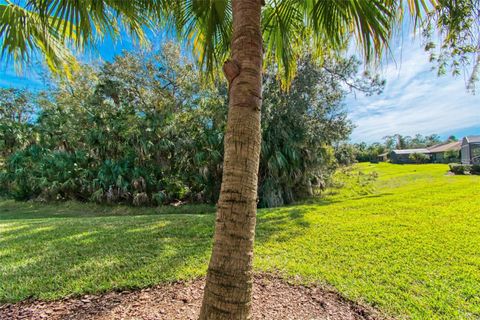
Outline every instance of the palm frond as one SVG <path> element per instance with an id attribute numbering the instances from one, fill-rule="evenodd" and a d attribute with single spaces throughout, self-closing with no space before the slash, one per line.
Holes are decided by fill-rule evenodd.
<path id="1" fill-rule="evenodd" d="M 206 67 L 207 71 L 213 71 L 213 69 L 225 60 L 229 52 L 232 29 L 232 11 L 231 2 L 227 0 L 189 0 L 175 3 L 172 8 L 174 26 L 181 36 L 185 36 L 189 41 L 201 65 Z"/>
<path id="2" fill-rule="evenodd" d="M 321 40 L 326 43 L 335 50 L 340 49 L 345 49 L 352 35 L 354 35 L 356 40 L 362 47 L 365 58 L 369 60 L 376 54 L 380 54 L 383 48 L 388 42 L 393 27 L 392 23 L 394 20 L 397 7 L 393 1 L 375 0 L 322 1 L 311 1 L 306 7 L 311 10 L 308 14 L 314 31 L 316 36 L 320 35 Z"/>
<path id="3" fill-rule="evenodd" d="M 304 16 L 302 9 L 301 1 L 295 0 L 286 0 L 282 1 L 276 0 L 272 0 L 265 9 L 262 16 L 262 23 L 265 53 L 266 53 L 265 59 L 266 63 L 273 61 L 278 65 L 279 72 L 283 77 L 284 83 L 288 83 L 292 80 L 296 70 L 296 63 L 304 45 L 306 29 L 304 22 Z"/>
<path id="4" fill-rule="evenodd" d="M 69 48 L 74 47 L 81 50 L 87 45 L 93 43 L 107 35 L 115 39 L 120 35 L 121 30 L 126 30 L 136 39 L 143 43 L 147 42 L 144 30 L 153 28 L 154 22 L 162 20 L 169 7 L 168 1 L 162 1 L 134 0 L 130 1 L 116 0 L 105 0 L 101 1 L 89 0 L 80 1 L 74 0 L 30 0 L 21 5 L 7 0 L 5 4 L 0 4 L 0 35 L 2 55 L 13 59 L 21 64 L 28 63 L 36 52 L 40 52 L 45 58 L 47 66 L 54 72 L 69 72 L 68 67 L 74 64 L 74 56 Z"/>
<path id="5" fill-rule="evenodd" d="M 409 0 L 405 3 L 401 0 L 271 0 L 266 3 L 263 13 L 262 23 L 266 56 L 266 62 L 274 61 L 279 67 L 279 72 L 284 83 L 288 85 L 295 75 L 295 63 L 301 53 L 307 48 L 315 53 L 317 58 L 321 58 L 330 53 L 336 53 L 347 50 L 353 39 L 361 48 L 366 61 L 370 61 L 381 56 L 383 51 L 387 48 L 394 28 L 401 26 L 401 22 L 405 15 L 406 10 L 417 25 L 436 2 L 436 0 Z"/>
<path id="6" fill-rule="evenodd" d="M 9 2 L 10 3 L 0 5 L 0 38 L 2 42 L 1 54 L 2 58 L 13 58 L 17 66 L 20 70 L 24 64 L 29 62 L 36 49 L 44 56 L 47 66 L 54 71 L 62 70 L 70 74 L 74 65 L 75 58 L 72 53 L 67 47 L 66 40 L 57 29 L 50 24 L 42 23 L 42 18 L 38 13 Z M 68 28 L 70 24 L 66 21 L 58 20 L 57 25 L 63 28 Z M 70 39 L 75 40 L 76 34 L 72 32 Z"/>

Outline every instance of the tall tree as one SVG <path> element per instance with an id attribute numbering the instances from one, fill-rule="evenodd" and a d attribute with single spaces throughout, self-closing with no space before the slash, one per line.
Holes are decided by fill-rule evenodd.
<path id="1" fill-rule="evenodd" d="M 383 50 L 403 10 L 403 0 L 351 0 L 347 1 L 299 0 L 234 0 L 183 1 L 141 0 L 125 1 L 121 0 L 85 1 L 63 0 L 30 0 L 21 5 L 8 1 L 0 6 L 0 35 L 2 51 L 18 61 L 26 61 L 36 49 L 45 55 L 48 66 L 54 70 L 71 70 L 73 56 L 67 48 L 70 43 L 82 48 L 104 34 L 119 35 L 119 21 L 141 40 L 145 40 L 145 27 L 154 27 L 152 16 L 166 22 L 175 20 L 177 31 L 191 38 L 202 62 L 211 70 L 217 62 L 230 55 L 223 67 L 229 86 L 229 110 L 225 141 L 224 172 L 217 215 L 214 247 L 208 273 L 200 319 L 249 319 L 251 304 L 253 245 L 255 225 L 258 171 L 260 151 L 260 114 L 262 99 L 262 65 L 272 59 L 277 60 L 285 85 L 293 78 L 296 60 L 304 43 L 311 44 L 320 54 L 347 48 L 352 34 L 363 47 L 365 56 L 368 60 Z M 411 0 L 407 2 L 417 18 L 427 9 L 426 0 Z"/>
<path id="2" fill-rule="evenodd" d="M 260 115 L 262 94 L 262 80 L 263 48 L 261 28 L 261 0 L 233 0 L 233 29 L 231 45 L 232 58 L 225 63 L 224 71 L 229 83 L 229 109 L 225 139 L 223 176 L 220 197 L 218 202 L 213 251 L 208 270 L 200 319 L 249 319 L 251 303 L 253 250 L 256 216 L 258 175 L 261 141 Z"/>
<path id="3" fill-rule="evenodd" d="M 29 123 L 34 113 L 35 107 L 31 98 L 32 94 L 25 90 L 13 89 L 0 89 L 0 158 L 6 158 L 16 150 L 28 144 L 29 140 L 31 140 L 30 127 Z"/>

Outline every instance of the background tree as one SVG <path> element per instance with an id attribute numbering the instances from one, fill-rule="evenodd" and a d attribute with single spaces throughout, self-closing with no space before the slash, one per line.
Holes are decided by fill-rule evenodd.
<path id="1" fill-rule="evenodd" d="M 383 144 L 376 142 L 369 145 L 365 142 L 353 144 L 354 152 L 357 161 L 361 162 L 376 161 L 379 155 L 388 151 L 389 150 L 394 149 L 390 146 L 392 145 L 392 140 L 387 139 L 385 144 Z"/>
<path id="2" fill-rule="evenodd" d="M 51 79 L 51 88 L 37 98 L 37 118 L 29 124 L 30 131 L 34 131 L 37 141 L 21 148 L 6 160 L 8 165 L 5 179 L 10 182 L 10 193 L 18 199 L 41 199 L 45 200 L 70 199 L 115 203 L 127 203 L 141 205 L 169 203 L 175 201 L 213 202 L 218 197 L 223 145 L 223 133 L 226 115 L 225 100 L 226 86 L 206 86 L 198 79 L 196 66 L 180 55 L 180 47 L 168 43 L 162 50 L 126 53 L 113 61 L 96 67 L 80 66 L 69 81 Z"/>
<path id="3" fill-rule="evenodd" d="M 354 145 L 347 143 L 343 142 L 336 145 L 334 151 L 335 149 L 335 156 L 337 163 L 341 166 L 350 166 L 357 162 L 356 155 L 356 150 L 354 146 Z"/>
<path id="4" fill-rule="evenodd" d="M 460 162 L 460 160 L 459 151 L 450 150 L 445 152 L 443 156 L 446 161 L 450 163 L 456 162 Z"/>
<path id="5" fill-rule="evenodd" d="M 452 142 L 458 141 L 458 138 L 456 136 L 452 135 L 450 135 L 447 140 L 447 141 Z"/>
<path id="6" fill-rule="evenodd" d="M 262 122 L 263 137 L 259 176 L 259 205 L 268 207 L 288 204 L 300 199 L 311 196 L 325 187 L 329 178 L 338 165 L 335 156 L 334 145 L 347 139 L 353 127 L 347 116 L 343 103 L 345 96 L 351 89 L 368 94 L 381 92 L 384 83 L 375 76 L 357 76 L 359 63 L 355 58 L 324 60 L 322 64 L 316 64 L 310 54 L 305 54 L 297 63 L 296 76 L 292 82 L 288 92 L 281 90 L 274 67 L 268 69 L 264 76 L 264 91 Z"/>
<path id="7" fill-rule="evenodd" d="M 209 86 L 200 81 L 195 64 L 181 55 L 179 46 L 168 42 L 159 50 L 146 50 L 123 53 L 110 62 L 90 66 L 80 65 L 69 81 L 51 78 L 49 89 L 36 95 L 25 92 L 29 103 L 36 106 L 36 113 L 29 123 L 29 131 L 35 140 L 21 147 L 6 159 L 8 166 L 3 176 L 8 185 L 7 191 L 17 199 L 95 201 L 101 203 L 124 203 L 136 205 L 158 205 L 176 202 L 216 203 L 219 195 L 222 170 L 224 130 L 226 119 L 225 83 Z M 355 58 L 327 60 L 320 64 L 314 62 L 307 53 L 298 64 L 299 70 L 288 92 L 281 90 L 273 66 L 264 77 L 264 107 L 259 189 L 259 207 L 274 206 L 300 200 L 318 193 L 325 187 L 338 164 L 335 145 L 348 138 L 351 128 L 343 106 L 345 95 L 350 91 L 347 83 L 367 94 L 381 90 L 382 82 L 358 72 L 359 63 Z"/>
<path id="8" fill-rule="evenodd" d="M 31 123 L 34 114 L 35 108 L 32 97 L 32 94 L 25 90 L 15 89 L 12 88 L 8 89 L 0 89 L 0 158 L 4 159 L 17 150 L 29 144 L 33 138 L 31 131 Z"/>

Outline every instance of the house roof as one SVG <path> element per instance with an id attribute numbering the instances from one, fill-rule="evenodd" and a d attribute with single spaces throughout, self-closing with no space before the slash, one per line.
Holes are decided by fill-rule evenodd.
<path id="1" fill-rule="evenodd" d="M 423 148 L 418 148 L 420 149 L 410 149 L 396 150 L 392 150 L 393 153 L 398 154 L 407 154 L 420 153 L 427 154 L 431 152 L 427 149 Z"/>
<path id="2" fill-rule="evenodd" d="M 428 149 L 430 153 L 439 153 L 449 151 L 459 151 L 461 148 L 461 141 L 456 141 L 454 142 L 439 144 L 429 147 Z"/>
<path id="3" fill-rule="evenodd" d="M 468 144 L 469 143 L 480 143 L 480 136 L 466 136 L 465 138 Z"/>

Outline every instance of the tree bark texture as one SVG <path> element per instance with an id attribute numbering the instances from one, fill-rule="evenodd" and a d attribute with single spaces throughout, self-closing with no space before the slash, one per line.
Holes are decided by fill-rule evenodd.
<path id="1" fill-rule="evenodd" d="M 261 133 L 262 73 L 263 47 L 260 21 L 262 0 L 232 0 L 233 20 L 233 30 L 231 48 L 231 59 L 225 62 L 223 70 L 229 83 L 229 108 L 225 141 L 222 185 L 217 210 L 213 250 L 208 269 L 200 319 L 229 319 L 250 319 L 251 310 L 253 245 L 254 241 L 256 218 L 258 172 L 261 142 Z"/>

